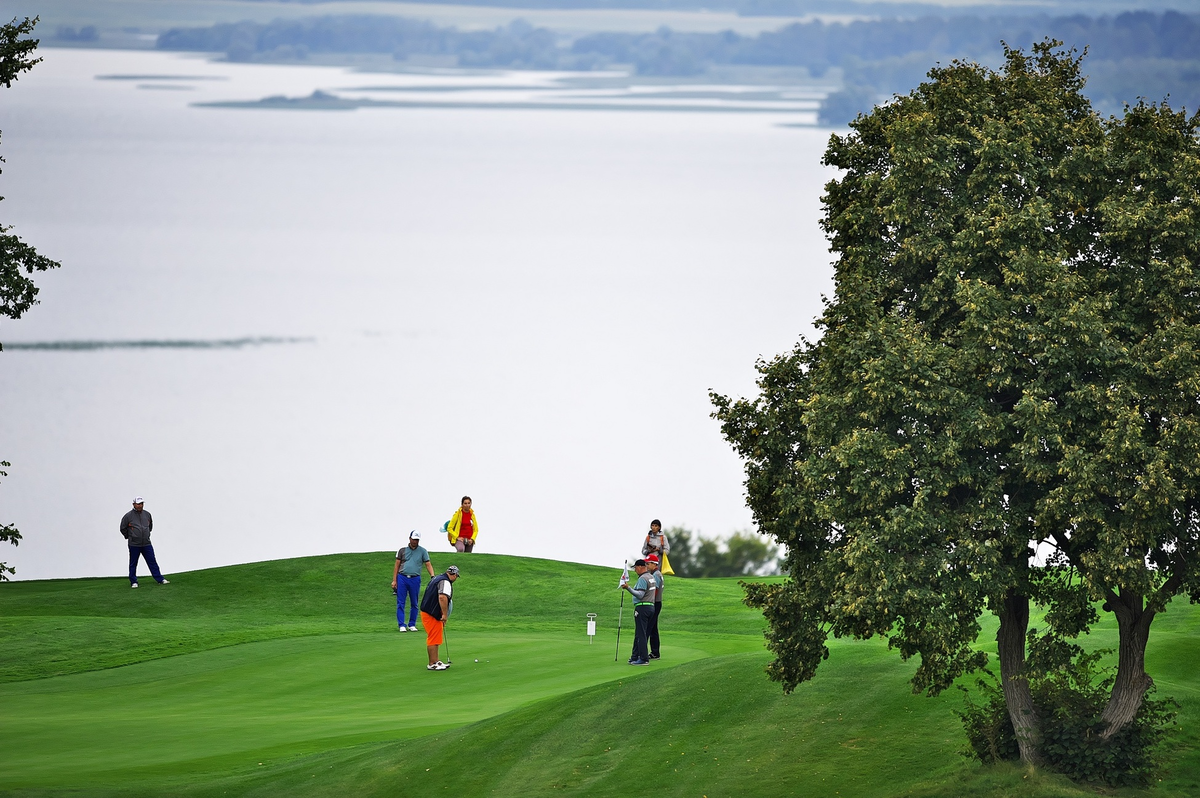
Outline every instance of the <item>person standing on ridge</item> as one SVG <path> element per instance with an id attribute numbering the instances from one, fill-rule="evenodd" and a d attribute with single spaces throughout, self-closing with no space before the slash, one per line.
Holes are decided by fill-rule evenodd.
<path id="1" fill-rule="evenodd" d="M 427 550 L 419 544 L 421 534 L 414 529 L 410 534 L 408 544 L 397 552 L 393 578 L 391 586 L 397 597 L 397 605 L 396 614 L 399 631 L 417 631 L 416 621 L 420 596 L 422 565 L 426 568 L 431 578 L 435 575 Z M 404 614 L 406 596 L 408 601 L 408 619 L 406 625 Z"/>
<path id="2" fill-rule="evenodd" d="M 479 529 L 477 515 L 472 509 L 472 499 L 468 496 L 463 496 L 460 505 L 446 526 L 449 541 L 459 553 L 471 553 L 477 540 Z"/>
<path id="3" fill-rule="evenodd" d="M 650 525 L 650 530 L 646 537 L 642 549 L 642 553 L 643 557 L 653 554 L 657 555 L 660 561 L 669 553 L 670 545 L 665 535 L 662 531 L 661 523 L 658 519 L 654 519 Z"/>
<path id="4" fill-rule="evenodd" d="M 132 588 L 138 588 L 137 567 L 139 558 L 143 556 L 154 580 L 162 585 L 169 584 L 169 580 L 165 579 L 161 573 L 150 540 L 153 523 L 151 514 L 144 510 L 144 498 L 140 496 L 133 499 L 133 508 L 122 517 L 120 524 L 120 532 L 127 541 L 129 553 L 129 580 Z"/>
<path id="5" fill-rule="evenodd" d="M 648 637 L 649 661 L 660 659 L 659 617 L 661 613 L 663 597 L 664 579 L 660 569 L 660 565 L 657 555 L 651 554 L 645 558 L 648 566 L 648 575 L 655 580 L 656 591 L 654 601 L 654 610 L 650 622 Z"/>
<path id="6" fill-rule="evenodd" d="M 450 663 L 442 662 L 438 655 L 439 646 L 444 642 L 444 628 L 449 615 L 453 583 L 458 579 L 459 571 L 458 566 L 450 565 L 444 574 L 434 577 L 427 585 L 421 604 L 421 620 L 427 634 L 427 647 L 428 661 L 427 670 L 446 670 Z"/>
<path id="7" fill-rule="evenodd" d="M 638 576 L 636 584 L 632 587 L 624 580 L 620 588 L 630 592 L 634 600 L 635 622 L 635 636 L 632 653 L 629 665 L 649 665 L 647 645 L 650 621 L 654 611 L 654 596 L 656 591 L 654 579 L 647 575 L 647 562 L 643 559 L 637 559 L 634 564 L 634 569 Z"/>

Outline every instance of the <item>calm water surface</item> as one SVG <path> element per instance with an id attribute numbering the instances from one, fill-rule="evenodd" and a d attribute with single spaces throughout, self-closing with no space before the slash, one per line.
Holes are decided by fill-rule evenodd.
<path id="1" fill-rule="evenodd" d="M 787 350 L 809 326 L 830 286 L 829 253 L 817 224 L 828 130 L 782 127 L 798 115 L 489 109 L 362 109 L 346 112 L 196 108 L 190 103 L 370 86 L 495 83 L 528 86 L 554 76 L 531 74 L 365 76 L 330 68 L 236 65 L 162 53 L 43 49 L 45 61 L 0 95 L 4 164 L 0 218 L 64 268 L 40 279 L 42 303 L 20 321 L 0 324 L 3 343 L 84 342 L 69 349 L 10 348 L 0 355 L 0 456 L 14 463 L 0 490 L 0 521 L 17 523 L 26 540 L 1 552 L 22 579 L 122 574 L 126 555 L 116 524 L 136 492 L 155 515 L 155 548 L 167 573 L 247 561 L 330 552 L 395 549 L 410 528 L 424 531 L 439 568 L 452 559 L 436 532 L 465 494 L 473 495 L 481 522 L 480 550 L 615 565 L 636 552 L 651 517 L 718 535 L 749 526 L 739 463 L 709 416 L 708 389 L 742 395 L 754 390 L 754 359 Z M 98 75 L 210 77 L 218 80 L 96 80 Z"/>

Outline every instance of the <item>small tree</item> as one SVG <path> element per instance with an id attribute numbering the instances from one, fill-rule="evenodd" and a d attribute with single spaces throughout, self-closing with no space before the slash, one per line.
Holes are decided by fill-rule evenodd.
<path id="1" fill-rule="evenodd" d="M 18 320 L 36 301 L 38 289 L 27 275 L 57 267 L 59 264 L 37 253 L 35 249 L 11 233 L 11 227 L 0 224 L 0 316 Z M 42 59 L 31 57 L 38 44 L 38 40 L 27 38 L 38 21 L 36 17 L 18 22 L 14 17 L 13 22 L 0 26 L 0 82 L 8 89 L 20 74 L 33 68 Z M 0 527 L 0 542 L 10 542 L 16 545 L 21 536 L 15 526 L 3 523 Z M 0 582 L 15 571 L 0 561 Z M 2 462 L 4 468 L 10 465 L 6 462 Z M 0 476 L 6 476 L 6 472 L 0 471 Z"/>
<path id="2" fill-rule="evenodd" d="M 995 614 L 1002 694 L 1023 761 L 1041 763 L 1043 720 L 1028 681 L 1034 668 L 1063 668 L 1078 651 L 1067 642 L 1096 622 L 1095 600 L 1116 617 L 1119 633 L 1117 669 L 1099 729 L 1106 741 L 1135 721 L 1152 682 L 1143 665 L 1151 619 L 1180 591 L 1200 599 L 1200 269 L 1200 156 L 1196 121 L 1162 106 L 1137 105 L 1119 119 L 1101 121 L 1081 93 L 1080 59 L 1047 41 L 1028 54 L 1008 49 L 1001 73 L 960 61 L 931 71 L 929 83 L 853 122 L 849 136 L 832 136 L 824 162 L 843 171 L 827 188 L 823 225 L 837 254 L 834 295 L 819 322 L 823 337 L 759 366 L 761 395 L 752 401 L 713 397 L 724 434 L 746 461 L 748 502 L 762 531 L 787 547 L 787 584 L 748 586 L 747 603 L 762 608 L 769 622 L 770 674 L 789 690 L 812 676 L 827 654 L 826 636 L 885 636 L 903 658 L 920 657 L 913 689 L 935 694 L 986 662 L 975 646 L 981 611 Z M 1030 601 L 1047 605 L 1046 629 L 1029 630 Z M 1058 654 L 1029 662 L 1027 644 Z"/>

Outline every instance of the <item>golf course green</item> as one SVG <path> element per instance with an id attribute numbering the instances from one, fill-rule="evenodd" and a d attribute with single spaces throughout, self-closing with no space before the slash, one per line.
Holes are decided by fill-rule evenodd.
<path id="1" fill-rule="evenodd" d="M 878 642 L 836 641 L 817 678 L 786 697 L 764 674 L 763 619 L 742 604 L 736 579 L 669 579 L 663 616 L 663 659 L 649 667 L 627 666 L 633 620 L 627 601 L 620 650 L 615 652 L 618 611 L 617 569 L 488 554 L 463 555 L 448 638 L 450 670 L 425 671 L 424 633 L 397 633 L 390 589 L 392 554 L 384 552 L 282 560 L 175 574 L 167 587 L 145 580 L 136 592 L 121 578 L 0 583 L 0 795 L 444 795 L 466 796 L 619 795 L 648 779 L 666 796 L 1052 796 L 1119 795 L 1192 796 L 1200 794 L 1200 757 L 1196 750 L 1200 717 L 1200 611 L 1177 603 L 1155 622 L 1147 662 L 1163 696 L 1173 696 L 1183 705 L 1162 780 L 1151 790 L 1097 790 L 1015 767 L 983 768 L 963 757 L 958 693 L 931 699 L 912 694 L 906 682 L 914 668 Z M 1116 635 L 1106 626 L 1092 633 L 1088 645 L 1108 647 Z M 584 631 L 588 612 L 598 614 L 598 634 L 590 641 Z M 444 554 L 434 556 L 439 568 L 452 561 Z"/>

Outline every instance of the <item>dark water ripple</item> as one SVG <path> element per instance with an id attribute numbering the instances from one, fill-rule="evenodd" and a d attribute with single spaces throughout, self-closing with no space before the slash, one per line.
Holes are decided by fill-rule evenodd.
<path id="1" fill-rule="evenodd" d="M 247 337 L 227 339 L 157 339 L 135 340 L 81 340 L 16 342 L 4 344 L 4 350 L 71 351 L 75 352 L 117 349 L 238 349 L 255 346 L 312 343 L 317 339 L 310 337 Z"/>

